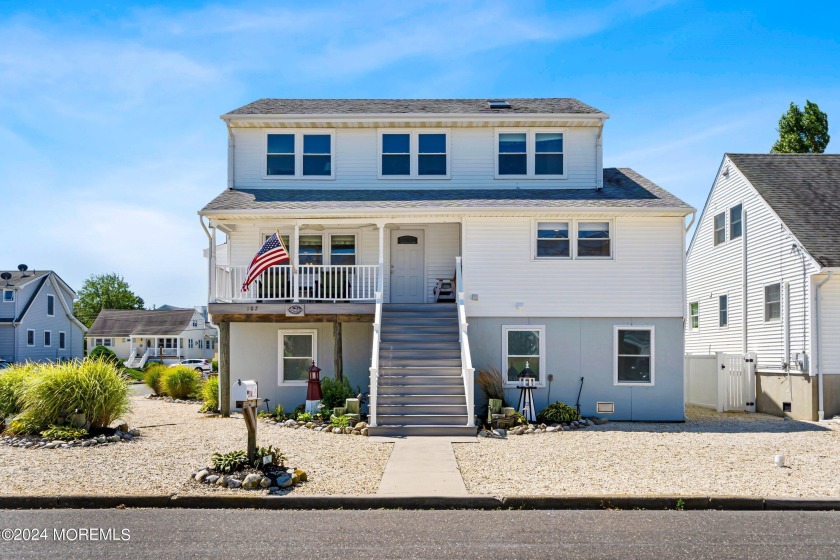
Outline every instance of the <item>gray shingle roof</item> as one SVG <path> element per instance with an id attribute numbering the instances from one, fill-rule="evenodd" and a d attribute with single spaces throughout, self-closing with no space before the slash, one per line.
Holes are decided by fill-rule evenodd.
<path id="1" fill-rule="evenodd" d="M 840 216 L 840 154 L 726 154 L 729 158 L 782 220 L 808 252 L 825 267 L 840 267 L 840 226 L 837 221 Z"/>
<path id="2" fill-rule="evenodd" d="M 604 208 L 679 208 L 691 211 L 691 207 L 670 193 L 628 168 L 606 168 L 604 172 L 604 185 L 602 190 L 586 189 L 455 189 L 419 190 L 409 189 L 368 190 L 262 189 L 242 189 L 226 190 L 204 207 L 202 212 L 222 211 L 287 210 L 311 211 L 316 210 L 363 209 L 374 210 L 444 208 L 455 210 L 464 209 L 501 209 L 516 208 L 533 209 L 559 207 Z"/>
<path id="3" fill-rule="evenodd" d="M 287 99 L 265 98 L 251 103 L 227 113 L 227 115 L 273 115 L 294 114 L 307 115 L 330 114 L 501 114 L 509 113 L 522 114 L 601 114 L 602 112 L 573 98 L 509 98 L 505 99 L 511 105 L 511 109 L 489 109 L 488 99 Z"/>
<path id="4" fill-rule="evenodd" d="M 41 270 L 37 271 L 29 270 L 23 273 L 17 270 L 6 270 L 1 272 L 7 272 L 11 274 L 11 277 L 8 281 L 0 279 L 0 289 L 7 287 L 20 286 L 40 277 L 51 274 L 49 270 Z"/>
<path id="5" fill-rule="evenodd" d="M 177 336 L 190 326 L 190 322 L 194 313 L 194 309 L 179 309 L 175 310 L 102 310 L 88 331 L 87 337 L 126 337 L 138 335 Z"/>

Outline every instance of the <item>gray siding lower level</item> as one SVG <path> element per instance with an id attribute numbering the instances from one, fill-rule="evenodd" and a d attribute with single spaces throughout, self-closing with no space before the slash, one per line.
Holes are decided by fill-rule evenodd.
<path id="1" fill-rule="evenodd" d="M 545 387 L 535 389 L 534 396 L 537 411 L 551 402 L 562 401 L 572 406 L 576 403 L 581 377 L 585 379 L 580 398 L 581 411 L 584 416 L 596 416 L 596 402 L 615 402 L 615 413 L 597 415 L 614 420 L 657 421 L 684 421 L 684 375 L 682 318 L 631 319 L 581 318 L 470 318 L 468 322 L 473 365 L 477 370 L 494 367 L 502 370 L 502 325 L 525 325 L 544 326 L 546 335 L 544 372 L 554 375 L 554 380 Z M 614 386 L 614 329 L 616 325 L 655 326 L 655 385 L 648 387 Z M 518 401 L 520 391 L 513 388 L 506 390 L 506 400 L 514 407 Z M 486 402 L 481 390 L 476 386 L 476 410 L 484 409 Z"/>

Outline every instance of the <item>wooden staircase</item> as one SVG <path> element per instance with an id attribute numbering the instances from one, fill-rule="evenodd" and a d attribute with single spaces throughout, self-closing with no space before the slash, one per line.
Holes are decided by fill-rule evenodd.
<path id="1" fill-rule="evenodd" d="M 467 409 L 465 390 L 462 374 L 461 352 L 457 308 L 455 304 L 385 304 L 382 308 L 381 340 L 379 350 L 379 376 L 377 406 L 377 426 L 369 428 L 371 435 L 399 436 L 420 435 L 474 436 L 477 428 L 467 426 L 469 415 L 474 413 Z"/>

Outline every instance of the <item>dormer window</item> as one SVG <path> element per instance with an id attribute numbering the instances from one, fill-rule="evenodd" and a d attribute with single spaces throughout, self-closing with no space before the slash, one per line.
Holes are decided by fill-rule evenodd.
<path id="1" fill-rule="evenodd" d="M 265 179 L 301 178 L 330 179 L 334 178 L 333 159 L 334 132 L 330 130 L 319 130 L 315 132 L 307 132 L 295 131 L 272 133 L 267 134 L 266 151 L 266 164 Z"/>
<path id="2" fill-rule="evenodd" d="M 496 129 L 496 178 L 505 179 L 521 179 L 525 178 L 548 179 L 565 179 L 564 152 L 564 134 L 561 129 Z"/>
<path id="3" fill-rule="evenodd" d="M 415 131 L 405 130 L 382 130 L 379 135 L 380 165 L 380 178 L 408 178 L 445 179 L 449 177 L 449 165 L 448 161 L 449 145 L 449 138 L 448 131 L 442 130 Z"/>

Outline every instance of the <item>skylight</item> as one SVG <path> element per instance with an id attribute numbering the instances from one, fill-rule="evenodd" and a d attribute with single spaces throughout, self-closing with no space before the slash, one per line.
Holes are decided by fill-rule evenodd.
<path id="1" fill-rule="evenodd" d="M 510 109 L 511 105 L 505 100 L 489 100 L 488 105 L 490 109 Z"/>

